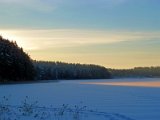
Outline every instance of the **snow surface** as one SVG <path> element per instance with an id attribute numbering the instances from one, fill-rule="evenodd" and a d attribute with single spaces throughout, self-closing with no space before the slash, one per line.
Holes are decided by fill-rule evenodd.
<path id="1" fill-rule="evenodd" d="M 52 104 L 53 108 L 58 108 L 64 104 L 67 104 L 74 107 L 75 105 L 80 106 L 87 106 L 86 114 L 88 114 L 88 118 L 85 120 L 104 120 L 102 119 L 111 120 L 160 120 L 160 87 L 147 87 L 125 86 L 99 85 L 93 84 L 88 84 L 88 83 L 99 82 L 107 82 L 105 81 L 113 82 L 122 81 L 120 82 L 133 81 L 160 81 L 157 77 L 153 79 L 123 79 L 101 80 L 72 80 L 55 82 L 41 83 L 24 84 L 4 85 L 0 85 L 0 102 L 3 96 L 9 97 L 9 104 L 13 106 L 19 106 L 26 96 L 28 96 L 30 100 L 35 101 L 37 100 L 40 106 L 44 106 L 49 108 Z M 101 113 L 109 116 L 108 118 L 104 118 L 103 119 L 104 115 L 95 115 Z M 98 111 L 96 112 L 89 112 L 88 110 Z M 67 120 L 67 114 L 65 118 Z M 85 115 L 84 117 L 83 119 L 85 119 Z"/>

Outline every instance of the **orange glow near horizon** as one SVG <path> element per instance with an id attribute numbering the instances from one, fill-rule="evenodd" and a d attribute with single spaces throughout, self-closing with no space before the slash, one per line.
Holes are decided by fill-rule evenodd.
<path id="1" fill-rule="evenodd" d="M 143 82 L 95 82 L 89 83 L 91 82 L 85 83 L 80 83 L 83 84 L 89 84 L 100 85 L 104 85 L 119 86 L 126 86 L 141 87 L 160 87 L 160 81 L 145 81 Z"/>
<path id="2" fill-rule="evenodd" d="M 16 41 L 18 45 L 24 49 L 32 58 L 32 59 L 50 61 L 59 61 L 71 63 L 94 64 L 100 65 L 104 66 L 108 68 L 113 68 L 124 69 L 142 66 L 142 67 L 151 66 L 158 66 L 160 59 L 160 53 L 158 52 L 160 49 L 159 43 L 155 42 L 154 44 L 152 41 L 148 43 L 148 39 L 154 40 L 160 38 L 160 32 L 149 32 L 141 31 L 137 32 L 125 31 L 99 31 L 94 30 L 62 29 L 33 29 L 27 29 L 9 30 L 0 30 L 1 35 L 5 38 L 11 40 Z M 154 45 L 149 45 L 152 44 Z"/>

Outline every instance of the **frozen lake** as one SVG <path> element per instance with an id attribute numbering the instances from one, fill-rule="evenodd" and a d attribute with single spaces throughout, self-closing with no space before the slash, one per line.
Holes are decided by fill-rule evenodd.
<path id="1" fill-rule="evenodd" d="M 4 96 L 8 97 L 10 100 L 10 104 L 17 105 L 27 96 L 34 101 L 34 100 L 38 100 L 39 104 L 43 106 L 49 106 L 51 105 L 57 107 L 61 106 L 63 104 L 68 104 L 72 106 L 77 105 L 81 106 L 85 106 L 89 109 L 110 113 L 119 114 L 132 118 L 135 120 L 156 120 L 160 119 L 160 85 L 160 79 L 156 78 L 152 79 L 123 79 L 101 80 L 73 80 L 54 82 L 42 83 L 26 84 L 4 85 L 0 85 L 0 99 Z M 117 118 L 112 120 L 122 120 Z M 126 118 L 125 120 L 130 120 Z"/>

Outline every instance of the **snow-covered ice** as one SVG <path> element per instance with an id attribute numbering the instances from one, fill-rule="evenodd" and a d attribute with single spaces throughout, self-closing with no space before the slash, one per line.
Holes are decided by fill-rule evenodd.
<path id="1" fill-rule="evenodd" d="M 141 81 L 160 81 L 160 79 L 156 78 L 154 79 L 124 79 L 102 80 L 87 80 L 83 81 L 77 80 L 72 80 L 55 82 L 41 83 L 24 84 L 4 85 L 0 85 L 0 102 L 4 95 L 9 98 L 9 104 L 15 106 L 19 106 L 26 96 L 28 96 L 29 100 L 34 101 L 38 100 L 38 105 L 48 107 L 53 106 L 53 108 L 58 108 L 64 104 L 67 104 L 72 107 L 76 105 L 79 106 L 87 106 L 87 110 L 99 111 L 96 113 L 107 113 L 105 114 L 111 117 L 105 120 L 160 120 L 160 87 L 149 87 L 137 86 L 139 87 L 133 86 L 122 86 L 102 85 L 90 84 L 88 83 L 103 82 L 112 82 Z M 98 120 L 102 119 L 103 115 L 99 116 L 95 114 L 91 116 L 88 116 L 88 120 L 92 119 Z M 88 112 L 90 111 L 86 111 L 86 113 Z"/>

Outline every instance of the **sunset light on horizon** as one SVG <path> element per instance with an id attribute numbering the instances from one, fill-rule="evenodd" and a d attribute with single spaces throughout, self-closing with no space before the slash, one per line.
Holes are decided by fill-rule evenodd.
<path id="1" fill-rule="evenodd" d="M 1 13 L 0 26 L 0 35 L 7 39 L 15 41 L 21 47 L 34 59 L 38 60 L 53 61 L 59 61 L 71 63 L 98 64 L 110 68 L 131 68 L 139 66 L 145 67 L 146 66 L 159 66 L 160 56 L 160 26 L 159 22 L 160 18 L 159 12 L 160 10 L 159 6 L 160 2 L 156 0 L 116 0 L 90 0 L 86 1 L 62 0 L 49 0 L 45 1 L 39 0 L 30 0 L 26 1 L 18 0 L 0 0 Z"/>

